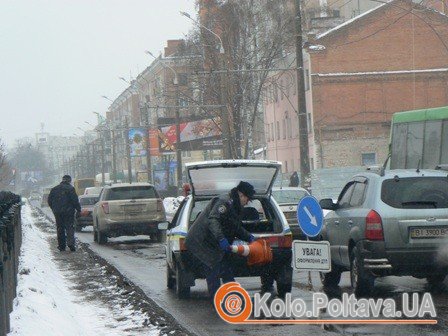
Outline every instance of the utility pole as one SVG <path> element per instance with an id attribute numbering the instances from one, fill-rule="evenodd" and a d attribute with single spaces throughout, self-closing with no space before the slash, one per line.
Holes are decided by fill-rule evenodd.
<path id="1" fill-rule="evenodd" d="M 92 176 L 95 180 L 96 178 L 96 171 L 97 171 L 96 167 L 97 165 L 95 151 L 95 143 L 93 142 L 90 144 L 92 148 L 92 158 L 93 164 L 92 162 L 93 168 L 92 166 L 93 172 L 93 176 Z"/>
<path id="2" fill-rule="evenodd" d="M 150 140 L 150 112 L 149 108 L 150 108 L 147 102 L 145 102 L 145 112 L 146 136 L 146 160 L 148 179 L 148 183 L 152 183 L 151 161 Z"/>
<path id="3" fill-rule="evenodd" d="M 113 179 L 114 183 L 117 183 L 117 176 L 116 157 L 116 145 L 115 136 L 115 132 L 114 130 L 110 130 L 112 139 L 111 138 L 112 152 L 112 167 Z"/>
<path id="4" fill-rule="evenodd" d="M 132 183 L 132 170 L 131 163 L 130 146 L 129 131 L 129 127 L 128 116 L 125 116 L 125 133 L 126 153 L 127 157 L 128 175 L 128 182 L 131 183 Z"/>
<path id="5" fill-rule="evenodd" d="M 297 93 L 298 103 L 299 136 L 300 146 L 300 159 L 301 187 L 309 187 L 310 179 L 309 149 L 308 138 L 307 113 L 306 105 L 305 86 L 305 73 L 303 61 L 303 55 L 302 46 L 303 46 L 302 33 L 301 0 L 295 0 L 295 9 L 296 15 L 295 22 L 296 44 L 296 65 L 297 85 L 298 95 Z"/>
<path id="6" fill-rule="evenodd" d="M 176 94 L 175 92 L 176 102 L 175 114 L 176 130 L 176 149 L 177 171 L 177 183 L 178 191 L 182 186 L 182 154 L 180 144 L 181 146 L 180 125 L 180 108 L 179 103 L 180 105 L 179 98 L 179 84 L 177 80 L 174 82 Z"/>
<path id="7" fill-rule="evenodd" d="M 101 131 L 100 135 L 101 147 L 101 170 L 102 182 L 102 186 L 106 185 L 105 184 L 105 151 L 104 136 Z"/>

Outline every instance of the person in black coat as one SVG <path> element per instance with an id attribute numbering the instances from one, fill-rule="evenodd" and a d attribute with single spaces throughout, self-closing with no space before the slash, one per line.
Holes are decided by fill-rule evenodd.
<path id="1" fill-rule="evenodd" d="M 289 187 L 298 187 L 300 182 L 299 179 L 298 173 L 296 171 L 291 175 L 290 180 Z"/>
<path id="2" fill-rule="evenodd" d="M 213 198 L 195 221 L 189 231 L 186 238 L 186 245 L 188 250 L 201 262 L 205 272 L 209 295 L 212 300 L 221 284 L 220 278 L 225 283 L 235 281 L 232 268 L 230 262 L 231 244 L 235 238 L 250 242 L 254 241 L 255 237 L 242 227 L 242 223 L 240 219 L 241 212 L 243 208 L 255 194 L 254 186 L 247 182 L 241 181 L 238 186 L 232 189 L 229 194 Z"/>
<path id="3" fill-rule="evenodd" d="M 80 216 L 81 208 L 78 197 L 74 188 L 71 184 L 71 177 L 68 175 L 64 175 L 60 184 L 51 189 L 48 199 L 48 204 L 54 215 L 56 222 L 57 229 L 58 249 L 61 251 L 65 251 L 67 244 L 71 251 L 75 251 L 74 222 L 75 210 L 77 211 L 75 215 Z"/>

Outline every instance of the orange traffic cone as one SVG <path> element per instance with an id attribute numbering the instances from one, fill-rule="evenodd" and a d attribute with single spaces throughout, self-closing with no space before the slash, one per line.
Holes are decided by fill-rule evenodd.
<path id="1" fill-rule="evenodd" d="M 272 250 L 268 241 L 261 239 L 253 242 L 248 245 L 237 245 L 239 246 L 233 245 L 231 246 L 232 252 L 243 256 L 248 257 L 247 262 L 249 266 L 259 266 L 267 264 L 271 262 L 273 257 L 272 254 Z"/>

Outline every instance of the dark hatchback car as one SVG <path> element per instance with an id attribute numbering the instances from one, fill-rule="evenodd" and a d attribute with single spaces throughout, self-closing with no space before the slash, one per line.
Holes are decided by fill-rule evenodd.
<path id="1" fill-rule="evenodd" d="M 299 226 L 297 216 L 297 208 L 298 204 L 302 198 L 309 195 L 309 193 L 306 189 L 299 187 L 283 187 L 279 188 L 272 188 L 272 196 L 277 202 L 285 216 L 287 220 L 290 227 L 292 233 L 293 239 L 305 240 L 306 238 Z"/>
<path id="2" fill-rule="evenodd" d="M 84 227 L 93 225 L 93 218 L 92 214 L 94 205 L 98 202 L 98 195 L 81 195 L 83 196 L 79 196 L 79 200 L 81 207 L 81 212 L 79 217 L 77 218 L 75 227 L 76 231 L 81 231 Z"/>
<path id="3" fill-rule="evenodd" d="M 322 208 L 331 210 L 324 219 L 324 227 L 321 239 L 330 241 L 331 249 L 332 269 L 330 273 L 322 274 L 324 285 L 338 285 L 343 271 L 350 271 L 351 282 L 356 294 L 369 294 L 373 288 L 375 278 L 391 275 L 402 276 L 406 275 L 426 279 L 431 286 L 441 284 L 448 273 L 447 263 L 440 252 L 447 247 L 448 231 L 448 172 L 429 170 L 390 170 L 383 174 L 368 172 L 356 175 L 345 185 L 335 205 L 331 199 L 320 200 Z"/>

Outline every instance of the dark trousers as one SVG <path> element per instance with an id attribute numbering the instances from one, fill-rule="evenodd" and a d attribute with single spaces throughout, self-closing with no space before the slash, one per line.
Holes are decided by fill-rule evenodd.
<path id="1" fill-rule="evenodd" d="M 64 250 L 66 246 L 73 247 L 75 246 L 74 227 L 74 213 L 54 213 L 57 228 L 57 232 L 58 248 Z"/>
<path id="2" fill-rule="evenodd" d="M 220 263 L 211 268 L 204 265 L 204 269 L 210 298 L 213 300 L 216 293 L 221 285 L 221 278 L 223 283 L 233 282 L 235 281 L 234 276 L 233 270 L 230 263 L 230 259 L 228 254 L 226 254 Z"/>

